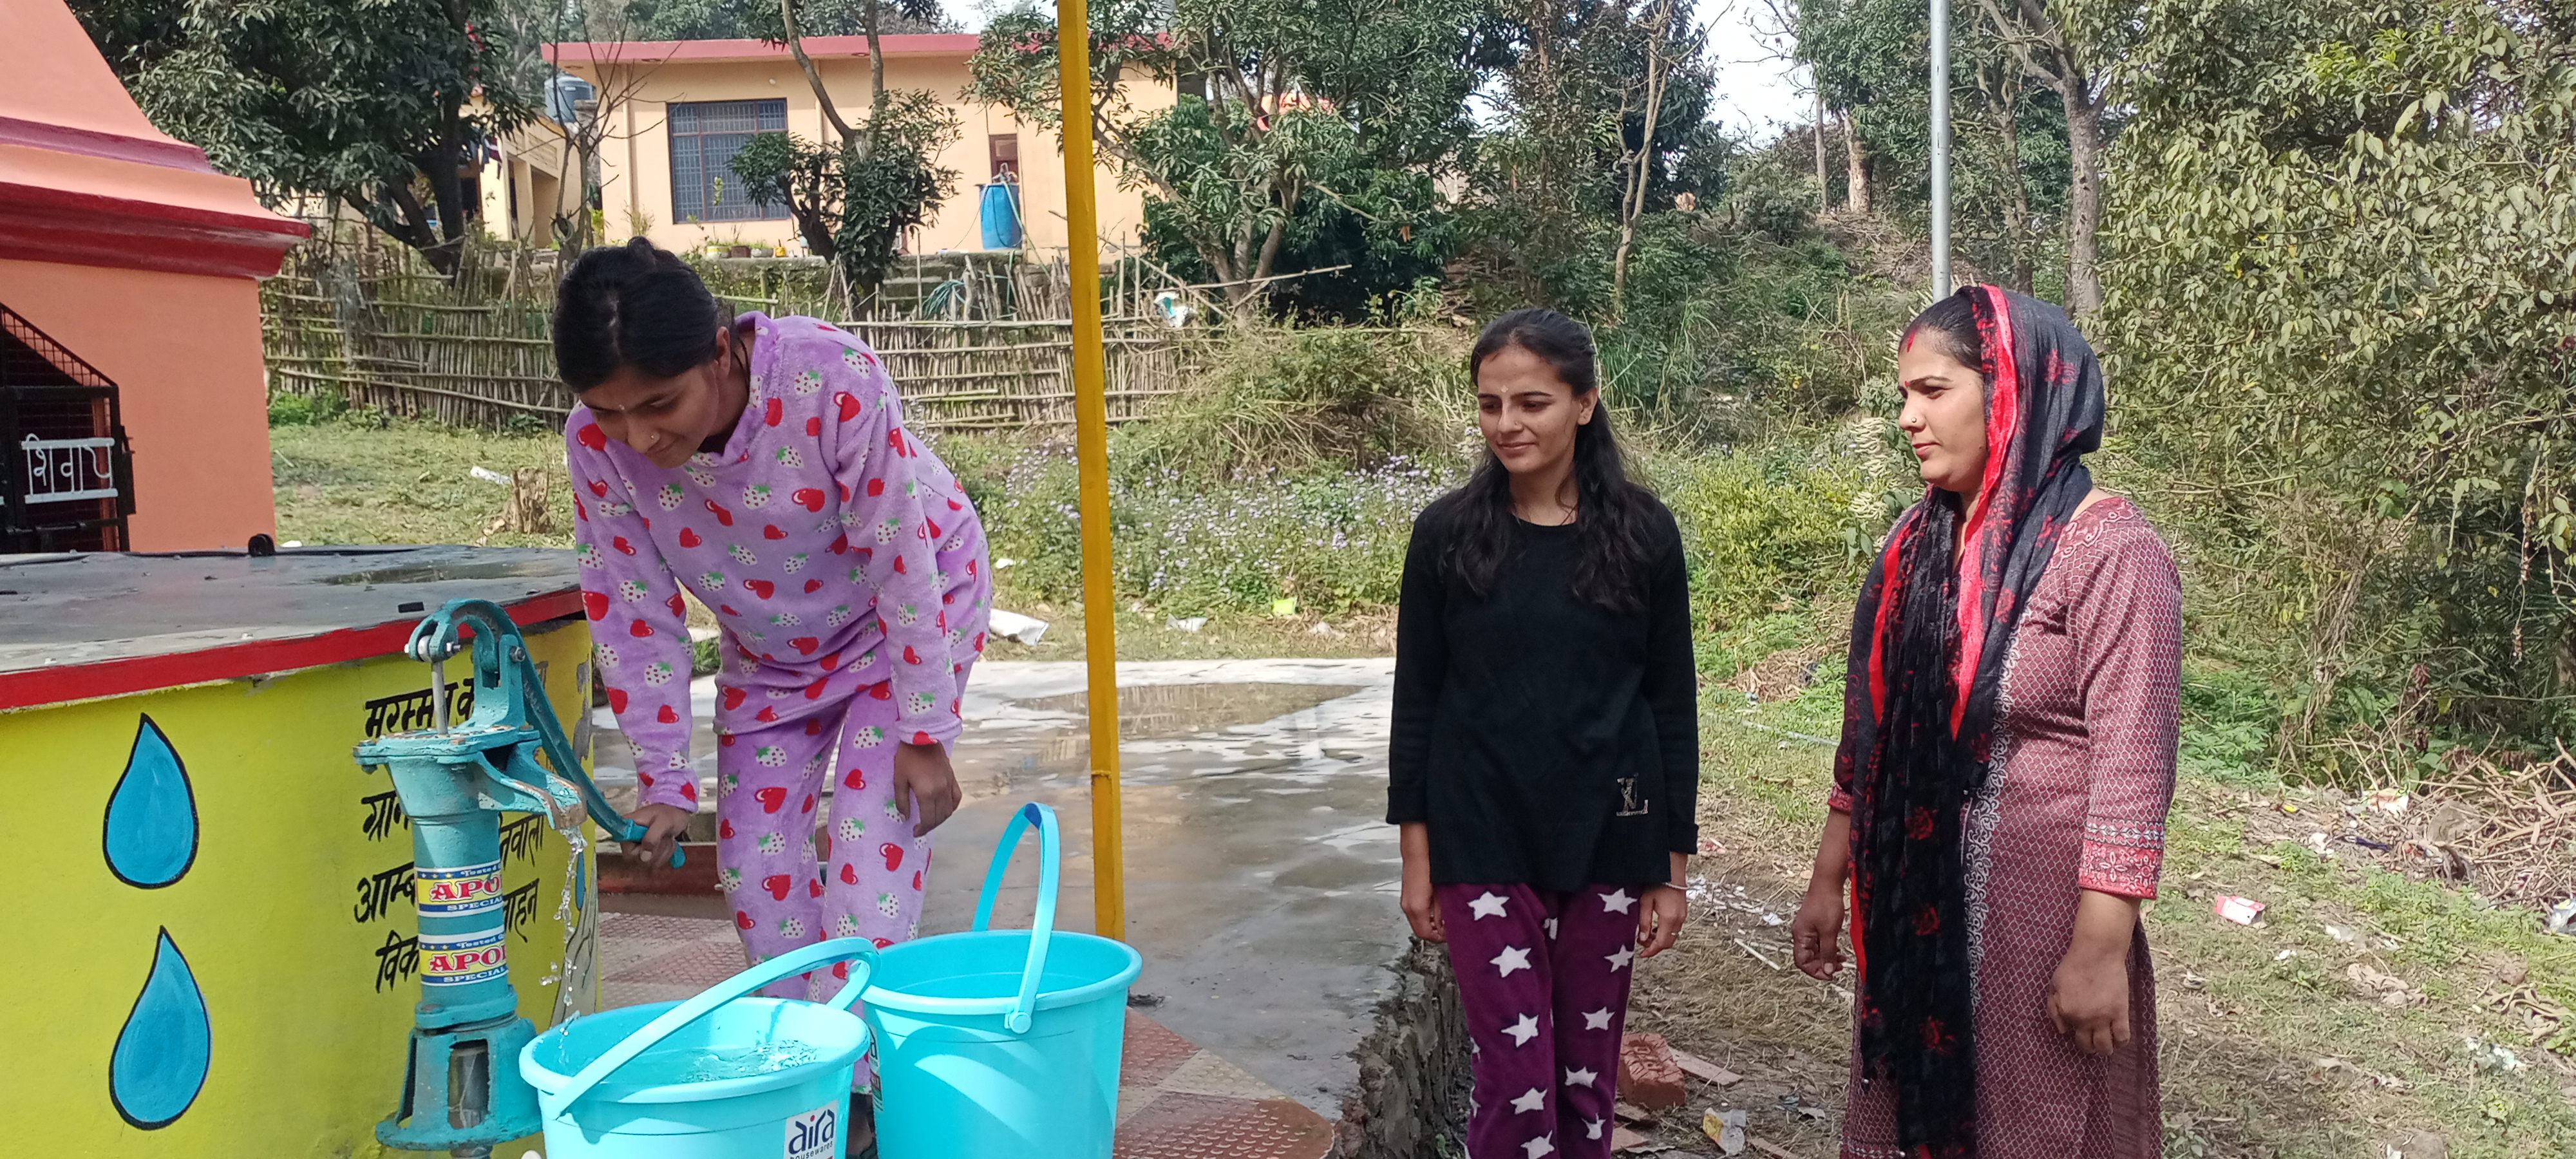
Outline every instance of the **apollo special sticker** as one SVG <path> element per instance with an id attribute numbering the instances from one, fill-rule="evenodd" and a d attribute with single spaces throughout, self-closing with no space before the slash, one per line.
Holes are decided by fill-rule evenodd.
<path id="1" fill-rule="evenodd" d="M 831 1159 L 836 1153 L 837 1123 L 839 1104 L 835 1102 L 791 1118 L 785 1125 L 785 1159 Z"/>
<path id="2" fill-rule="evenodd" d="M 424 933 L 419 936 L 420 972 L 425 986 L 445 986 L 471 984 L 502 976 L 506 971 L 506 931 L 495 929 L 452 935 Z"/>
<path id="3" fill-rule="evenodd" d="M 475 865 L 451 868 L 418 868 L 415 872 L 415 897 L 419 912 L 424 916 L 453 917 L 498 910 L 503 904 L 501 861 L 495 860 Z"/>

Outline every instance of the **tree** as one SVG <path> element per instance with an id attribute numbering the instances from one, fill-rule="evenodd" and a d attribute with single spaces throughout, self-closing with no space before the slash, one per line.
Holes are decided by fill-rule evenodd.
<path id="1" fill-rule="evenodd" d="M 2023 70 L 2055 91 L 2063 113 L 2070 153 L 2071 182 L 2066 226 L 2067 250 L 2067 308 L 2079 318 L 2098 310 L 2104 300 L 2099 268 L 2099 240 L 2103 210 L 2103 153 L 2109 141 L 2111 107 L 2110 88 L 2115 66 L 2126 54 L 2125 39 L 2134 22 L 2128 5 L 2102 0 L 2061 1 L 2056 12 L 2046 0 L 1978 0 L 1985 21 Z"/>
<path id="2" fill-rule="evenodd" d="M 780 0 L 776 6 L 759 10 L 776 17 L 774 25 L 745 16 L 742 27 L 788 46 L 840 141 L 836 147 L 814 146 L 783 134 L 761 134 L 733 164 L 736 173 L 789 205 L 811 250 L 840 263 L 853 285 L 872 295 L 891 266 L 905 231 L 927 219 L 954 188 L 959 174 L 935 163 L 941 151 L 961 134 L 956 113 L 931 94 L 917 91 L 889 92 L 885 82 L 881 0 L 858 0 L 857 14 L 868 45 L 871 74 L 869 116 L 856 130 L 840 112 L 803 45 L 805 3 Z M 896 16 L 925 23 L 938 18 L 937 0 L 896 0 Z"/>
<path id="3" fill-rule="evenodd" d="M 1581 316 L 1614 319 L 1622 307 L 1627 249 L 1633 249 L 1646 214 L 1673 206 L 1677 193 L 1712 194 L 1727 143 L 1708 115 L 1715 83 L 1688 3 L 1658 4 L 1644 11 L 1587 0 L 1529 0 L 1502 9 L 1507 60 L 1493 89 L 1498 125 L 1474 143 L 1463 211 L 1471 239 L 1467 260 L 1490 304 L 1540 302 Z"/>
<path id="4" fill-rule="evenodd" d="M 838 256 L 834 236 L 841 219 L 846 183 L 842 165 L 843 149 L 819 145 L 787 132 L 767 132 L 754 135 L 735 154 L 729 164 L 756 201 L 787 206 L 810 253 L 830 261 Z"/>
<path id="5" fill-rule="evenodd" d="M 1439 279 L 1459 240 L 1455 217 L 1444 208 L 1431 174 L 1421 169 L 1386 167 L 1359 148 L 1325 151 L 1310 161 L 1310 180 L 1318 195 L 1304 198 L 1288 218 L 1273 269 L 1303 276 L 1262 285 L 1266 307 L 1277 312 L 1321 320 L 1361 321 L 1389 295 Z M 1202 284 L 1224 281 L 1189 238 L 1180 206 L 1159 197 L 1146 198 L 1141 240 L 1155 263 L 1174 276 Z"/>
<path id="6" fill-rule="evenodd" d="M 840 222 L 833 235 L 834 249 L 853 283 L 865 293 L 873 293 L 892 267 L 906 231 L 928 220 L 954 188 L 960 174 L 935 163 L 946 147 L 956 141 L 961 133 L 955 113 L 935 95 L 919 90 L 900 90 L 880 99 L 859 141 L 848 143 L 842 161 L 844 179 Z"/>
<path id="7" fill-rule="evenodd" d="M 755 39 L 778 43 L 785 38 L 780 12 L 765 0 L 636 0 L 625 7 L 634 40 Z M 867 29 L 868 0 L 800 0 L 796 7 L 800 34 L 810 36 L 862 35 Z M 924 5 L 896 5 L 879 16 L 881 34 L 920 34 L 958 31 L 936 3 Z"/>
<path id="8" fill-rule="evenodd" d="M 1378 166 L 1428 174 L 1466 136 L 1465 98 L 1476 82 L 1477 11 L 1473 0 L 1212 0 L 1112 0 L 1091 8 L 1091 116 L 1098 145 L 1127 185 L 1148 189 L 1162 236 L 1183 240 L 1240 307 L 1262 293 L 1302 215 L 1317 198 L 1357 205 L 1345 191 L 1315 183 L 1320 169 L 1348 170 L 1334 158 L 1360 156 Z M 1009 108 L 1023 121 L 1054 129 L 1060 122 L 1054 23 L 1043 11 L 1021 10 L 994 19 L 972 61 L 974 96 Z M 1369 182 L 1382 211 L 1404 221 L 1431 212 L 1429 183 Z M 1131 70 L 1183 89 L 1173 108 L 1137 110 L 1122 87 Z"/>
<path id="9" fill-rule="evenodd" d="M 1950 49 L 1952 109 L 1951 228 L 1954 252 L 1983 276 L 2060 299 L 2068 294 L 2053 268 L 2049 288 L 2038 285 L 2042 262 L 2056 265 L 2065 245 L 2042 232 L 2064 221 L 2069 185 L 2065 122 L 2053 89 L 2032 77 L 1977 8 L 1960 4 Z M 1820 96 L 1845 112 L 1845 145 L 1850 164 L 1848 209 L 1870 211 L 1911 231 L 1923 229 L 1928 212 L 1931 133 L 1927 20 L 1922 0 L 1801 0 L 1782 12 L 1782 25 L 1796 37 L 1792 55 L 1814 69 Z M 2102 132 L 2112 131 L 2106 110 Z"/>
<path id="10" fill-rule="evenodd" d="M 1846 210 L 1869 213 L 1873 206 L 1873 142 L 1890 131 L 1877 122 L 1879 114 L 1920 121 L 1919 108 L 1927 102 L 1928 56 L 1925 9 L 1920 0 L 1794 0 L 1786 17 L 1795 39 L 1794 59 L 1808 65 L 1826 105 L 1841 116 L 1847 163 Z"/>
<path id="11" fill-rule="evenodd" d="M 1662 112 L 1668 60 L 1664 45 L 1673 29 L 1676 0 L 1661 0 L 1653 16 L 1649 17 L 1643 42 L 1647 58 L 1639 104 L 1644 115 L 1638 145 L 1622 157 L 1621 198 L 1619 208 L 1620 235 L 1613 263 L 1613 299 L 1624 303 L 1628 258 L 1634 245 L 1636 220 L 1645 210 L 1647 192 L 1658 158 L 1652 146 Z M 1623 93 L 1623 112 L 1627 102 Z"/>
<path id="12" fill-rule="evenodd" d="M 2164 480 L 2164 505 L 2231 548 L 2195 561 L 2213 613 L 2284 633 L 2282 757 L 2329 776 L 2407 775 L 2408 766 L 2357 767 L 2343 729 L 2382 734 L 2403 762 L 2421 757 L 2432 726 L 2473 744 L 2512 739 L 2544 745 L 2576 723 L 2576 514 L 2576 312 L 2576 138 L 2576 43 L 2542 6 L 2506 0 L 2219 0 L 2143 19 L 2121 85 L 2137 111 L 2112 150 L 2115 198 L 2106 228 L 2119 253 L 2097 323 L 2132 421 L 2122 435 Z"/>
<path id="13" fill-rule="evenodd" d="M 204 149 L 216 167 L 248 179 L 272 205 L 303 193 L 331 197 L 356 209 L 385 234 L 420 251 L 434 268 L 453 275 L 476 203 L 466 195 L 465 176 L 479 169 L 485 142 L 536 116 L 535 106 L 511 79 L 512 49 L 493 33 L 497 0 L 269 0 L 256 4 L 192 0 L 174 7 L 139 0 L 77 0 L 71 5 L 145 112 L 161 128 Z"/>
<path id="14" fill-rule="evenodd" d="M 730 165 L 759 199 L 786 204 L 811 252 L 837 263 L 862 294 L 873 292 L 891 268 L 906 230 L 925 222 L 953 191 L 960 174 L 937 164 L 938 155 L 961 133 L 954 113 L 928 92 L 897 89 L 854 137 L 834 146 L 819 145 L 780 131 L 755 135 L 734 157 Z M 876 147 L 862 151 L 861 143 L 872 138 Z"/>

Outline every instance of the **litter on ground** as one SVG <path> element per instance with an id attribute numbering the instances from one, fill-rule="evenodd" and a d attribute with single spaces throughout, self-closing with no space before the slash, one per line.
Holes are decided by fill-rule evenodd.
<path id="1" fill-rule="evenodd" d="M 1047 622 L 1023 615 L 996 608 L 989 613 L 988 623 L 991 632 L 996 635 L 1015 640 L 1024 645 L 1036 646 L 1049 627 Z"/>

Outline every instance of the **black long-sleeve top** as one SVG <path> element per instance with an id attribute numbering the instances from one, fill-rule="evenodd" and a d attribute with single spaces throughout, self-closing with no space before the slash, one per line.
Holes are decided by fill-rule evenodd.
<path id="1" fill-rule="evenodd" d="M 1542 889 L 1571 890 L 1590 884 L 1649 884 L 1670 880 L 1669 852 L 1697 851 L 1698 730 L 1687 580 L 1679 531 L 1668 510 L 1656 504 L 1650 526 L 1646 600 L 1639 611 L 1616 612 L 1576 599 L 1570 587 L 1578 550 L 1577 527 L 1515 523 L 1515 542 L 1486 596 L 1475 596 L 1450 571 L 1447 502 L 1416 520 L 1402 579 L 1393 695 L 1388 822 L 1427 824 L 1432 878 L 1437 883 L 1524 883 Z"/>

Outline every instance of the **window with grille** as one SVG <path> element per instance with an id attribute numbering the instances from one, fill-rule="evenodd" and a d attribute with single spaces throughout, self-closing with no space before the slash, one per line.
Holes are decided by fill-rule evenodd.
<path id="1" fill-rule="evenodd" d="M 674 223 L 780 219 L 790 216 L 786 205 L 754 199 L 731 167 L 732 159 L 754 134 L 786 130 L 786 103 L 784 99 L 701 102 L 677 102 L 666 105 L 666 123 L 670 142 Z"/>
<path id="2" fill-rule="evenodd" d="M 110 379 L 5 306 L 0 304 L 0 444 L 11 458 L 10 470 L 0 476 L 0 553 L 126 550 L 126 517 L 134 511 L 130 456 L 118 407 L 118 389 Z"/>

